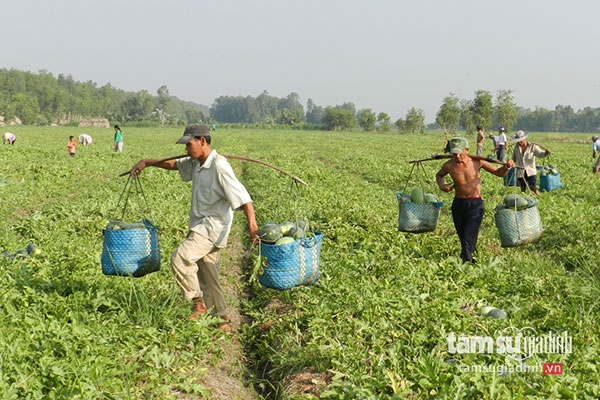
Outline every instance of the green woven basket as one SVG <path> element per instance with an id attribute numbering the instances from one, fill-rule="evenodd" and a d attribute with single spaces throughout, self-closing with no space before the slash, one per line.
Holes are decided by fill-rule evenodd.
<path id="1" fill-rule="evenodd" d="M 499 231 L 501 243 L 501 247 L 513 247 L 533 242 L 541 236 L 543 229 L 539 213 L 537 206 L 537 202 L 532 202 L 531 206 L 523 210 L 515 210 L 509 209 L 497 210 L 495 213 L 495 224 Z"/>
<path id="2" fill-rule="evenodd" d="M 399 209 L 398 230 L 403 232 L 418 233 L 434 231 L 437 225 L 440 210 L 443 206 L 443 202 L 420 203 L 416 203 L 409 201 L 410 197 L 411 196 L 398 192 L 397 197 L 399 204 Z"/>

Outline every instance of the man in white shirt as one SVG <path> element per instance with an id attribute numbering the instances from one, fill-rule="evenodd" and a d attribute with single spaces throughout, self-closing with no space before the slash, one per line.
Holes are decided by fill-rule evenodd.
<path id="1" fill-rule="evenodd" d="M 516 143 L 512 158 L 516 166 L 520 167 L 517 171 L 517 184 L 521 187 L 521 191 L 525 192 L 529 186 L 529 189 L 538 196 L 540 194 L 536 184 L 536 176 L 537 172 L 535 158 L 542 158 L 551 154 L 550 150 L 542 147 L 527 140 L 528 136 L 524 131 L 519 130 L 515 135 L 512 141 Z"/>
<path id="2" fill-rule="evenodd" d="M 219 272 L 220 250 L 226 246 L 232 223 L 234 210 L 243 210 L 247 219 L 250 236 L 253 242 L 258 241 L 258 231 L 252 199 L 243 185 L 239 182 L 226 158 L 218 154 L 210 145 L 211 139 L 209 126 L 201 124 L 194 124 L 186 127 L 183 135 L 176 143 L 185 144 L 188 157 L 169 160 L 141 160 L 131 169 L 131 175 L 136 178 L 146 166 L 154 166 L 169 170 L 178 170 L 182 181 L 192 181 L 192 193 L 188 232 L 185 241 L 172 253 L 171 264 L 173 273 L 185 300 L 192 301 L 192 313 L 189 318 L 194 320 L 210 311 L 224 320 L 218 325 L 221 330 L 230 331 L 229 319 L 223 291 L 220 284 Z"/>
<path id="3" fill-rule="evenodd" d="M 505 129 L 504 127 L 500 127 L 499 129 L 499 133 L 498 138 L 496 144 L 496 151 L 497 159 L 500 161 L 504 161 L 505 151 L 506 151 L 507 137 L 505 133 Z"/>

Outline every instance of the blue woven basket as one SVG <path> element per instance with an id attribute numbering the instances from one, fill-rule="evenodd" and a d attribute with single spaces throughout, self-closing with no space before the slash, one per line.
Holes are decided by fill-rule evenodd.
<path id="1" fill-rule="evenodd" d="M 553 174 L 549 174 L 545 175 L 540 175 L 540 190 L 548 192 L 562 187 L 562 185 L 560 177 L 560 173 Z"/>
<path id="2" fill-rule="evenodd" d="M 145 223 L 146 228 L 138 229 L 104 230 L 104 239 L 101 259 L 102 271 L 104 275 L 126 276 L 141 277 L 150 273 L 161 270 L 161 258 L 157 230 L 158 228 L 151 224 Z"/>
<path id="3" fill-rule="evenodd" d="M 516 186 L 517 182 L 516 169 L 512 168 L 503 176 L 504 186 Z"/>
<path id="4" fill-rule="evenodd" d="M 418 233 L 434 231 L 437 225 L 440 210 L 443 206 L 443 202 L 417 203 L 409 201 L 410 196 L 398 192 L 397 197 L 399 204 L 399 209 L 398 230 L 403 232 Z"/>
<path id="5" fill-rule="evenodd" d="M 258 278 L 260 283 L 264 286 L 275 289 L 282 290 L 289 289 L 298 285 L 310 285 L 314 283 L 319 279 L 320 273 L 320 254 L 323 235 L 316 231 L 313 236 L 301 239 L 288 244 L 281 245 L 277 245 L 262 243 L 260 248 L 262 261 L 262 272 Z"/>

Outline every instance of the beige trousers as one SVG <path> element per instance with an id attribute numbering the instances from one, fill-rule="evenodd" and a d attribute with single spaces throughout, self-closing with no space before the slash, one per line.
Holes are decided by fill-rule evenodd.
<path id="1" fill-rule="evenodd" d="M 483 144 L 481 143 L 477 143 L 476 152 L 476 156 L 483 156 Z"/>
<path id="2" fill-rule="evenodd" d="M 177 283 L 181 290 L 185 300 L 190 300 L 199 297 L 203 298 L 207 307 L 213 315 L 227 316 L 227 309 L 223 292 L 220 282 L 219 273 L 220 251 L 211 240 L 195 232 L 189 231 L 186 239 L 173 253 L 171 259 L 171 267 Z"/>

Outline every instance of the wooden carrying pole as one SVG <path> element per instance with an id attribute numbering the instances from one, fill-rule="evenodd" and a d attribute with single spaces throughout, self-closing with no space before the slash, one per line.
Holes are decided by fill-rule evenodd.
<path id="1" fill-rule="evenodd" d="M 425 161 L 444 159 L 449 159 L 453 157 L 452 155 L 446 154 L 436 154 L 429 158 L 418 160 L 413 160 L 408 162 L 413 163 L 417 163 Z M 469 157 L 476 160 L 485 161 L 498 164 L 505 165 L 506 163 L 496 159 L 489 157 L 485 157 L 473 155 L 468 154 Z M 521 168 L 523 167 L 515 166 L 513 168 Z"/>
<path id="2" fill-rule="evenodd" d="M 275 166 L 264 161 L 250 158 L 245 156 L 229 155 L 221 154 L 228 159 L 232 159 L 245 161 L 257 163 L 266 166 L 275 170 L 283 174 L 288 176 L 297 182 L 305 186 L 309 185 L 301 179 Z M 188 155 L 182 155 L 161 159 L 147 165 L 150 166 L 158 164 L 162 162 L 167 161 L 188 157 Z M 118 175 L 121 176 L 125 176 L 131 173 L 131 170 Z"/>

